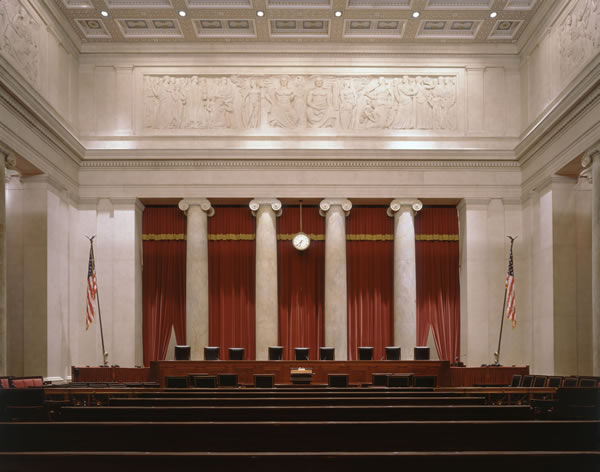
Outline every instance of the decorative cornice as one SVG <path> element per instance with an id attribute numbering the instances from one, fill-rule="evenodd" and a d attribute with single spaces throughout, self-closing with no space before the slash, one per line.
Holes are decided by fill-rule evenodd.
<path id="1" fill-rule="evenodd" d="M 249 207 L 251 211 L 253 216 L 256 216 L 258 211 L 261 206 L 269 206 L 273 211 L 277 217 L 281 216 L 282 212 L 282 206 L 281 201 L 275 198 L 254 198 L 249 203 Z"/>
<path id="2" fill-rule="evenodd" d="M 172 168 L 232 168 L 236 169 L 243 168 L 367 168 L 405 168 L 476 169 L 518 169 L 520 164 L 516 161 L 447 161 L 443 160 L 427 161 L 390 159 L 386 160 L 374 160 L 348 159 L 344 160 L 328 159 L 254 159 L 250 160 L 246 159 L 172 160 L 86 160 L 81 162 L 81 168 L 124 169 L 122 168 L 149 169 Z"/>
<path id="3" fill-rule="evenodd" d="M 205 198 L 197 198 L 193 199 L 183 199 L 179 201 L 178 206 L 187 216 L 188 209 L 192 206 L 198 206 L 210 217 L 214 216 L 215 211 L 211 204 L 209 200 Z"/>
<path id="4" fill-rule="evenodd" d="M 421 201 L 417 199 L 394 199 L 390 204 L 389 208 L 387 210 L 387 216 L 393 217 L 404 207 L 408 207 L 412 214 L 419 211 L 424 207 Z"/>
<path id="5" fill-rule="evenodd" d="M 323 216 L 329 211 L 332 206 L 340 206 L 344 212 L 346 216 L 348 216 L 352 207 L 352 203 L 349 199 L 331 198 L 326 198 L 321 201 L 319 205 L 320 210 L 319 211 L 320 215 Z"/>

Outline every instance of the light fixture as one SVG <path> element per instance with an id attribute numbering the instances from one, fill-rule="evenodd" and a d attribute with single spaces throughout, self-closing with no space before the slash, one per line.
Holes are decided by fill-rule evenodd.
<path id="1" fill-rule="evenodd" d="M 420 16 L 420 12 L 416 11 L 415 10 L 412 14 L 413 19 L 414 18 L 418 18 Z"/>
<path id="2" fill-rule="evenodd" d="M 105 10 L 103 10 L 100 12 L 101 16 L 106 17 L 110 16 L 109 15 L 107 11 Z"/>
<path id="3" fill-rule="evenodd" d="M 265 14 L 266 13 L 262 10 L 258 10 L 257 9 L 256 14 L 259 17 L 263 17 Z"/>
<path id="4" fill-rule="evenodd" d="M 334 16 L 337 17 L 341 17 L 343 14 L 343 12 L 339 10 L 338 10 L 334 12 Z"/>
<path id="5" fill-rule="evenodd" d="M 491 18 L 495 18 L 497 16 L 497 12 L 493 11 L 495 12 L 491 12 L 489 16 Z"/>
<path id="6" fill-rule="evenodd" d="M 181 10 L 178 12 L 179 16 L 184 17 L 187 15 L 186 11 L 182 10 Z"/>

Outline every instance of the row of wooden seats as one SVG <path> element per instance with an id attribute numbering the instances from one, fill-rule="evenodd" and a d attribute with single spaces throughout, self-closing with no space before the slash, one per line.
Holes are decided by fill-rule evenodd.
<path id="1" fill-rule="evenodd" d="M 5 470 L 16 472 L 36 470 L 49 470 L 99 472 L 130 472 L 135 469 L 147 472 L 161 472 L 172 470 L 257 470 L 264 472 L 305 472 L 309 470 L 333 472 L 355 470 L 368 470 L 375 465 L 383 469 L 446 470 L 501 472 L 508 470 L 566 470 L 589 471 L 597 470 L 600 462 L 600 453 L 588 451 L 483 451 L 479 452 L 460 451 L 456 452 L 385 452 L 365 453 L 347 452 L 255 453 L 229 453 L 197 452 L 171 453 L 124 452 L 0 453 L 0 463 L 4 464 Z"/>
<path id="2" fill-rule="evenodd" d="M 43 376 L 30 376 L 24 377 L 8 376 L 0 377 L 0 389 L 17 388 L 41 387 L 44 385 Z"/>
<path id="3" fill-rule="evenodd" d="M 233 422 L 90 422 L 0 423 L 0 451 L 8 452 L 43 451 L 136 451 L 159 452 L 296 452 L 359 451 L 363 453 L 391 451 L 577 451 L 600 451 L 600 421 L 548 421 L 526 420 L 504 421 L 439 421 L 434 423 L 419 421 L 321 421 L 293 422 L 249 421 Z"/>
<path id="4" fill-rule="evenodd" d="M 244 406 L 358 406 L 364 405 L 373 406 L 408 405 L 485 405 L 486 399 L 482 396 L 425 396 L 412 396 L 408 397 L 396 396 L 383 396 L 373 397 L 369 396 L 353 397 L 324 396 L 316 397 L 292 396 L 280 397 L 249 397 L 245 398 L 225 397 L 190 397 L 186 398 L 168 397 L 147 397 L 141 398 L 109 397 L 108 402 L 109 406 L 173 406 L 178 407 L 201 406 L 237 407 Z"/>
<path id="5" fill-rule="evenodd" d="M 535 375 L 527 375 L 513 374 L 510 386 L 513 387 L 539 388 L 548 387 L 556 388 L 565 387 L 595 387 L 600 386 L 600 378 L 587 376 L 571 376 L 567 377 L 559 376 Z"/>

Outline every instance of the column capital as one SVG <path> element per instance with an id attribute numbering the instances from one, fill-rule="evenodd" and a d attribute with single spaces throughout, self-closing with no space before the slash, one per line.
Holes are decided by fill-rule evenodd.
<path id="1" fill-rule="evenodd" d="M 409 207 L 413 212 L 417 212 L 421 210 L 423 206 L 422 202 L 417 199 L 393 199 L 387 211 L 388 216 L 392 217 L 404 207 Z"/>
<path id="2" fill-rule="evenodd" d="M 12 170 L 16 170 L 17 166 L 16 157 L 14 154 L 10 153 L 5 153 L 0 150 L 0 154 L 3 155 L 4 159 L 4 166 L 8 169 Z"/>
<path id="3" fill-rule="evenodd" d="M 211 203 L 208 199 L 202 198 L 194 198 L 190 199 L 183 199 L 179 201 L 178 206 L 182 211 L 187 214 L 187 210 L 192 206 L 199 206 L 205 212 L 206 212 L 209 217 L 214 215 L 214 209 L 211 205 Z"/>
<path id="4" fill-rule="evenodd" d="M 273 198 L 253 198 L 249 203 L 249 207 L 251 211 L 253 216 L 256 216 L 257 212 L 261 206 L 266 205 L 271 207 L 277 217 L 281 216 L 282 212 L 282 205 L 279 199 Z"/>
<path id="5" fill-rule="evenodd" d="M 321 201 L 319 205 L 320 211 L 319 211 L 321 216 L 325 216 L 325 212 L 329 211 L 332 206 L 340 206 L 345 213 L 347 217 L 352 207 L 352 202 L 348 199 L 330 198 L 326 198 Z"/>
<path id="6" fill-rule="evenodd" d="M 579 177 L 587 180 L 587 182 L 591 184 L 593 179 L 592 174 L 592 165 L 595 159 L 600 163 L 600 144 L 597 144 L 584 153 L 581 163 L 583 169 L 580 173 Z"/>

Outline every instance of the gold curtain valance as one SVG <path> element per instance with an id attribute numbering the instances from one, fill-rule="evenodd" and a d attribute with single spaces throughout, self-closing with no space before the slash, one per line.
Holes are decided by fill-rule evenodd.
<path id="1" fill-rule="evenodd" d="M 349 241 L 393 241 L 394 237 L 393 234 L 347 234 L 345 238 Z M 231 234 L 208 234 L 208 240 L 213 241 L 255 240 L 255 234 Z M 421 241 L 458 241 L 460 237 L 456 234 L 417 234 L 414 240 Z M 142 234 L 142 241 L 177 241 L 186 239 L 185 234 Z M 292 240 L 296 233 L 292 234 L 277 234 L 277 240 Z M 322 241 L 326 238 L 324 234 L 312 234 L 308 234 L 311 240 Z"/>

